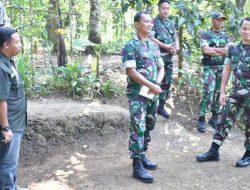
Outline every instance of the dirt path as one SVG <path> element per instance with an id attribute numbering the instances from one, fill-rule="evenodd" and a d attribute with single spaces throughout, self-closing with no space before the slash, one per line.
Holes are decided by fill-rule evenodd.
<path id="1" fill-rule="evenodd" d="M 170 120 L 166 121 L 159 117 L 157 126 L 152 135 L 152 141 L 150 145 L 149 156 L 153 160 L 158 163 L 159 168 L 151 173 L 155 176 L 155 182 L 152 184 L 145 184 L 137 181 L 131 177 L 131 161 L 128 156 L 128 135 L 125 129 L 114 128 L 100 137 L 99 135 L 88 137 L 87 140 L 83 138 L 66 146 L 66 145 L 51 146 L 52 154 L 47 154 L 44 150 L 40 156 L 38 151 L 33 158 L 29 151 L 24 148 L 18 173 L 18 181 L 20 185 L 28 185 L 30 190 L 140 190 L 212 190 L 216 189 L 225 190 L 246 190 L 250 189 L 249 178 L 250 167 L 246 168 L 237 168 L 233 165 L 242 155 L 244 151 L 243 144 L 244 140 L 242 132 L 234 130 L 232 134 L 221 150 L 221 162 L 197 163 L 194 158 L 196 154 L 207 150 L 210 144 L 211 136 L 213 132 L 211 128 L 204 135 L 197 132 L 193 128 L 195 124 L 195 116 L 190 113 L 196 111 L 195 107 L 191 109 L 188 105 L 183 106 L 181 102 L 176 101 L 172 114 Z M 127 115 L 126 106 L 121 107 L 110 105 L 115 100 L 109 100 L 107 105 L 99 104 L 83 103 L 68 101 L 47 101 L 29 102 L 29 108 L 31 119 L 44 117 L 44 121 L 49 120 L 53 112 L 57 118 L 72 115 L 82 113 L 87 110 L 89 115 L 96 114 L 104 117 L 118 115 L 125 118 Z M 123 118 L 117 122 L 125 122 Z M 44 158 L 37 160 L 35 156 Z"/>

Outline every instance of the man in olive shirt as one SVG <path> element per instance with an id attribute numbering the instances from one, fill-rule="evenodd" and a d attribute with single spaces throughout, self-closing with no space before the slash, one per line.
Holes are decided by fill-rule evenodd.
<path id="1" fill-rule="evenodd" d="M 20 144 L 22 139 L 23 133 L 27 124 L 27 112 L 26 114 L 27 107 L 27 103 L 24 90 L 22 81 L 11 58 L 19 54 L 22 46 L 20 40 L 20 38 L 15 29 L 7 27 L 0 27 L 0 95 L 0 161 L 0 190 L 16 190 L 21 189 L 16 186 L 16 171 L 18 163 Z"/>

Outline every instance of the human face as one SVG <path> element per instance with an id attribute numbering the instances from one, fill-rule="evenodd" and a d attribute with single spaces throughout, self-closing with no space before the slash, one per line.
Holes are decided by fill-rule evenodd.
<path id="1" fill-rule="evenodd" d="M 153 21 L 150 15 L 148 14 L 143 14 L 142 13 L 141 18 L 139 22 L 135 22 L 135 25 L 138 32 L 144 35 L 148 35 L 150 32 L 153 26 Z"/>
<path id="2" fill-rule="evenodd" d="M 218 18 L 216 19 L 212 19 L 213 27 L 213 28 L 215 31 L 220 30 L 223 28 L 225 19 L 223 18 Z"/>
<path id="3" fill-rule="evenodd" d="M 244 20 L 241 27 L 240 28 L 240 32 L 242 39 L 243 44 L 250 44 L 250 21 Z"/>
<path id="4" fill-rule="evenodd" d="M 159 16 L 163 19 L 167 19 L 169 15 L 170 9 L 170 5 L 167 3 L 165 2 L 161 4 L 158 10 L 159 12 Z"/>
<path id="5" fill-rule="evenodd" d="M 4 48 L 7 55 L 10 57 L 18 55 L 20 52 L 22 47 L 20 37 L 18 34 L 19 33 L 15 33 L 11 35 L 11 39 L 7 42 L 4 44 Z"/>

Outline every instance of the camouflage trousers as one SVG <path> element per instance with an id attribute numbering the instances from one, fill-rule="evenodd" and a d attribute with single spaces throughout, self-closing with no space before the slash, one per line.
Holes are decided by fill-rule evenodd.
<path id="1" fill-rule="evenodd" d="M 245 144 L 245 148 L 250 151 L 250 95 L 249 97 L 245 97 L 233 94 L 231 95 L 230 95 L 227 101 L 227 104 L 224 106 L 222 111 L 220 115 L 219 121 L 216 128 L 216 132 L 213 137 L 213 142 L 214 142 L 219 145 L 222 145 L 225 139 L 228 135 L 228 131 L 232 128 L 236 121 L 239 115 L 239 113 L 242 113 L 241 117 L 241 121 L 244 125 L 243 127 L 245 130 L 245 137 L 246 135 Z"/>
<path id="2" fill-rule="evenodd" d="M 158 105 L 158 98 L 157 96 L 152 100 L 146 98 L 139 95 L 129 96 L 129 107 L 130 119 L 129 124 L 130 136 L 129 143 L 130 157 L 133 158 L 139 157 L 141 154 L 145 154 L 145 152 L 148 148 L 148 145 L 151 140 L 150 131 L 154 129 L 156 121 L 157 116 L 156 112 Z"/>
<path id="3" fill-rule="evenodd" d="M 199 114 L 199 116 L 206 116 L 207 112 L 211 110 L 212 113 L 215 114 L 219 114 L 220 110 L 220 105 L 219 101 L 220 93 L 221 82 L 223 67 L 223 65 L 216 65 L 214 66 L 203 66 L 203 93 L 200 105 Z"/>
<path id="4" fill-rule="evenodd" d="M 173 65 L 173 62 L 168 62 L 164 56 L 162 56 L 163 60 L 165 64 L 164 65 L 164 71 L 165 71 L 163 80 L 162 81 L 161 87 L 163 91 L 159 96 L 159 101 L 161 102 L 165 102 L 165 100 L 169 97 L 171 84 L 172 84 Z"/>

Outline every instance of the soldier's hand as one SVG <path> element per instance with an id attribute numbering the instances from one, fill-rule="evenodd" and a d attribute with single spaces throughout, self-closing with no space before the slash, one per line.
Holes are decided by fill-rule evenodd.
<path id="1" fill-rule="evenodd" d="M 220 96 L 220 101 L 221 105 L 226 105 L 226 97 L 225 93 L 221 93 Z"/>
<path id="2" fill-rule="evenodd" d="M 171 49 L 170 51 L 170 55 L 171 53 L 172 55 L 176 53 L 176 50 L 175 49 Z"/>
<path id="3" fill-rule="evenodd" d="M 154 85 L 149 89 L 149 93 L 150 92 L 156 95 L 160 94 L 162 91 L 161 87 L 158 85 L 156 84 L 152 84 Z"/>
<path id="4" fill-rule="evenodd" d="M 174 43 L 170 43 L 172 44 L 167 44 L 165 45 L 165 49 L 169 51 L 170 52 L 173 50 L 175 50 L 174 45 Z"/>
<path id="5" fill-rule="evenodd" d="M 4 139 L 3 141 L 5 144 L 10 143 L 13 137 L 13 134 L 11 130 L 7 131 L 2 131 L 2 132 Z"/>

